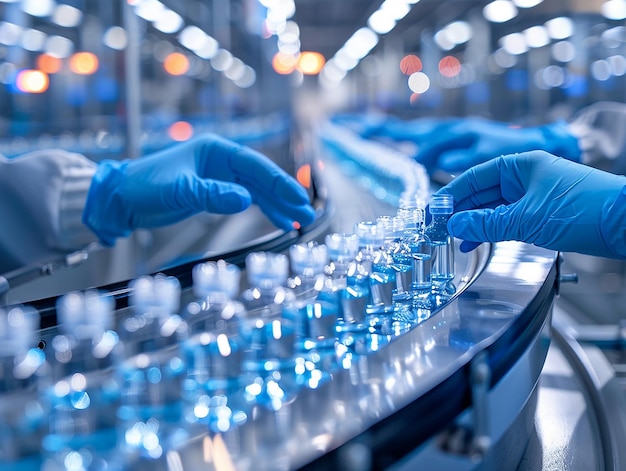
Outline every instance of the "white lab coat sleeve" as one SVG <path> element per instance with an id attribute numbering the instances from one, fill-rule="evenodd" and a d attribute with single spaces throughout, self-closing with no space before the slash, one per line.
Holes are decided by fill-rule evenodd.
<path id="1" fill-rule="evenodd" d="M 98 164 L 81 155 L 56 149 L 38 151 L 10 159 L 0 156 L 0 274 L 23 265 L 45 261 L 85 247 L 91 243 L 97 241 L 97 237 L 82 223 L 82 214 L 89 187 Z"/>
<path id="2" fill-rule="evenodd" d="M 582 152 L 581 161 L 586 164 L 618 174 L 626 174 L 626 104 L 615 102 L 599 102 L 584 108 L 575 115 L 568 124 L 568 131 L 577 138 Z"/>

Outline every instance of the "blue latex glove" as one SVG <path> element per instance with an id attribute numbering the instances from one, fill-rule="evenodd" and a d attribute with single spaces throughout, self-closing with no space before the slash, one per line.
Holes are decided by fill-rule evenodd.
<path id="1" fill-rule="evenodd" d="M 287 231 L 292 230 L 294 221 L 305 227 L 313 221 L 315 216 L 305 189 L 268 158 L 253 150 L 217 136 L 208 134 L 135 160 L 116 161 L 106 160 L 100 163 L 91 183 L 83 215 L 83 222 L 107 245 L 113 245 L 117 237 L 127 236 L 136 228 L 152 228 L 172 224 L 203 211 L 224 214 L 236 213 L 244 210 L 252 203 L 256 203 L 276 226 Z"/>
<path id="2" fill-rule="evenodd" d="M 517 152 L 536 150 L 543 150 L 570 160 L 579 161 L 581 154 L 577 139 L 568 133 L 565 122 L 557 122 L 539 127 L 519 128 L 504 123 L 478 118 L 468 118 L 460 120 L 452 120 L 440 123 L 427 138 L 420 138 L 416 160 L 430 171 L 438 169 L 451 173 L 459 173 L 471 167 L 496 157 Z"/>
<path id="3" fill-rule="evenodd" d="M 463 120 L 454 118 L 421 118 L 409 121 L 403 120 L 392 116 L 374 115 L 363 115 L 339 114 L 332 117 L 332 122 L 349 128 L 364 138 L 387 138 L 394 141 L 409 141 L 419 146 L 425 143 L 441 129 L 446 128 Z"/>
<path id="4" fill-rule="evenodd" d="M 612 174 L 554 156 L 542 151 L 535 151 L 500 157 L 479 165 L 466 172 L 438 191 L 454 195 L 455 212 L 448 221 L 448 230 L 454 236 L 464 240 L 460 247 L 461 251 L 467 252 L 483 242 L 515 240 L 558 251 L 579 253 L 612 258 L 626 259 L 626 177 Z"/>

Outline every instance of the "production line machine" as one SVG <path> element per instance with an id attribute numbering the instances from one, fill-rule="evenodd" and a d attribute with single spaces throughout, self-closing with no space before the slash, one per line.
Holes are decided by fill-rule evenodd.
<path id="1" fill-rule="evenodd" d="M 456 253 L 454 294 L 408 331 L 396 335 L 367 352 L 346 355 L 325 381 L 300 387 L 292 398 L 274 407 L 252 407 L 244 421 L 225 430 L 191 433 L 179 447 L 153 463 L 156 469 L 277 470 L 391 470 L 558 469 L 587 470 L 622 469 L 626 460 L 620 444 L 625 440 L 623 394 L 613 369 L 595 346 L 577 344 L 567 314 L 557 305 L 561 283 L 569 278 L 562 273 L 563 262 L 558 253 L 515 242 L 482 245 L 470 254 Z M 200 262 L 220 259 L 243 267 L 245 256 L 254 251 L 286 252 L 292 244 L 323 239 L 325 234 L 391 211 L 393 195 L 381 195 L 376 179 L 385 177 L 385 188 L 403 188 L 420 180 L 406 180 L 406 172 L 399 172 L 395 166 L 372 169 L 347 138 L 326 133 L 326 140 L 317 149 L 319 161 L 315 161 L 313 199 L 320 216 L 313 226 L 291 233 L 268 233 L 238 250 L 163 268 L 160 273 L 178 278 L 182 288 L 181 307 L 193 300 L 191 270 Z M 35 298 L 25 301 L 42 315 L 37 347 L 45 352 L 59 331 L 55 296 Z M 115 316 L 118 326 L 128 315 L 132 286 L 126 281 L 99 286 L 115 298 Z M 2 469 L 18 469 L 20 462 L 7 462 Z M 13 302 L 11 280 L 7 280 L 9 304 Z M 62 269 L 50 276 L 63 275 Z"/>

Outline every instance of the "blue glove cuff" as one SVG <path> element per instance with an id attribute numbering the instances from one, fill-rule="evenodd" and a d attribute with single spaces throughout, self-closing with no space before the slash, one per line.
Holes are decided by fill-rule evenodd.
<path id="1" fill-rule="evenodd" d="M 130 221 L 130 217 L 127 213 L 121 194 L 121 188 L 127 161 L 104 160 L 99 163 L 91 183 L 82 217 L 82 221 L 89 229 L 93 231 L 100 240 L 102 244 L 109 247 L 114 245 L 116 238 L 129 236 L 132 231 Z"/>
<path id="2" fill-rule="evenodd" d="M 546 146 L 545 150 L 557 156 L 576 162 L 580 162 L 582 157 L 582 152 L 579 146 L 578 139 L 569 133 L 566 121 L 558 121 L 546 125 L 539 128 L 545 138 Z"/>

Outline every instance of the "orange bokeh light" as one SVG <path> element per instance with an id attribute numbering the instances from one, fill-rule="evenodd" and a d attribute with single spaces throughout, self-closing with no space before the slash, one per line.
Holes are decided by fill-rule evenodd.
<path id="1" fill-rule="evenodd" d="M 37 57 L 36 62 L 37 68 L 42 71 L 48 74 L 52 74 L 56 73 L 61 69 L 62 63 L 61 59 L 55 57 L 48 54 L 42 54 Z"/>
<path id="2" fill-rule="evenodd" d="M 43 93 L 48 89 L 49 83 L 49 78 L 47 74 L 39 70 L 33 70 L 27 69 L 19 72 L 16 78 L 16 87 L 21 91 L 27 93 Z"/>
<path id="3" fill-rule="evenodd" d="M 440 60 L 438 65 L 438 69 L 441 74 L 446 77 L 455 77 L 460 73 L 461 69 L 461 63 L 456 57 L 452 56 L 445 56 Z"/>
<path id="4" fill-rule="evenodd" d="M 185 74 L 189 69 L 189 60 L 183 53 L 174 52 L 167 56 L 164 62 L 164 68 L 166 72 L 170 74 L 175 76 L 179 76 Z"/>
<path id="5" fill-rule="evenodd" d="M 413 74 L 422 70 L 422 62 L 418 56 L 414 55 L 407 55 L 401 59 L 400 64 L 400 68 L 403 74 L 409 76 Z"/>
<path id="6" fill-rule="evenodd" d="M 306 188 L 311 188 L 311 167 L 309 164 L 305 164 L 298 169 L 296 173 L 296 178 L 298 182 Z"/>
<path id="7" fill-rule="evenodd" d="M 75 73 L 81 75 L 90 75 L 94 73 L 98 70 L 99 64 L 98 58 L 95 54 L 88 52 L 78 52 L 73 55 L 70 59 L 70 69 Z"/>
<path id="8" fill-rule="evenodd" d="M 185 141 L 189 139 L 193 136 L 193 128 L 191 124 L 185 121 L 179 121 L 172 124 L 168 129 L 168 133 L 171 138 L 176 141 Z"/>
<path id="9" fill-rule="evenodd" d="M 297 65 L 298 61 L 298 57 L 291 54 L 287 54 L 282 52 L 277 52 L 273 57 L 272 62 L 272 66 L 275 71 L 280 74 L 285 75 L 292 73 L 295 69 Z"/>
<path id="10" fill-rule="evenodd" d="M 317 52 L 310 51 L 306 51 L 301 53 L 298 59 L 297 67 L 303 74 L 308 75 L 314 75 L 319 74 L 325 64 L 325 58 L 321 53 Z"/>

